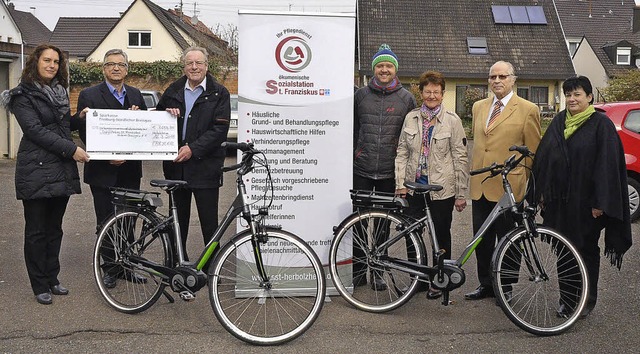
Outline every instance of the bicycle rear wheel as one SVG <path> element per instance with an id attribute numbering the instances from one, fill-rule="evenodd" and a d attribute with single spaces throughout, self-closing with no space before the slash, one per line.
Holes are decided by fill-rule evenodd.
<path id="1" fill-rule="evenodd" d="M 397 269 L 385 267 L 380 259 L 381 256 L 414 262 L 422 265 L 426 264 L 426 252 L 418 234 L 414 231 L 399 239 L 382 252 L 377 249 L 379 244 L 384 241 L 395 237 L 409 224 L 404 218 L 393 213 L 381 211 L 355 212 L 342 222 L 336 230 L 331 249 L 329 263 L 332 280 L 337 290 L 345 300 L 358 309 L 370 312 L 385 312 L 398 308 L 408 301 L 417 290 L 419 282 L 417 277 Z"/>
<path id="2" fill-rule="evenodd" d="M 538 237 L 531 239 L 523 228 L 507 237 L 500 243 L 493 256 L 494 290 L 499 304 L 509 319 L 522 329 L 533 334 L 544 336 L 560 334 L 569 329 L 577 320 L 587 301 L 588 289 L 588 281 L 586 269 L 581 257 L 573 246 L 564 236 L 549 228 L 537 227 Z"/>
<path id="3" fill-rule="evenodd" d="M 165 287 L 160 275 L 151 269 L 141 266 L 139 261 L 134 261 L 130 258 L 136 258 L 166 266 L 171 266 L 170 242 L 166 233 L 157 232 L 151 233 L 147 232 L 160 222 L 156 216 L 147 212 L 128 211 L 120 213 L 109 220 L 100 231 L 94 250 L 94 275 L 100 293 L 110 306 L 123 313 L 136 313 L 146 310 L 160 297 Z"/>
<path id="4" fill-rule="evenodd" d="M 216 316 L 225 329 L 242 341 L 259 345 L 276 345 L 292 340 L 306 331 L 317 318 L 323 306 L 326 291 L 324 270 L 316 254 L 307 243 L 298 237 L 285 231 L 270 229 L 258 245 L 261 251 L 261 262 L 269 280 L 264 282 L 258 271 L 251 232 L 246 231 L 235 237 L 221 249 L 210 269 L 209 285 L 211 305 Z"/>

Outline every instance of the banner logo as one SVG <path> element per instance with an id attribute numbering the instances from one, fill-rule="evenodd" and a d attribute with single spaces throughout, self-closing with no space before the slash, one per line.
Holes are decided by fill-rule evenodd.
<path id="1" fill-rule="evenodd" d="M 296 36 L 290 36 L 281 41 L 276 48 L 275 53 L 276 60 L 279 66 L 285 71 L 294 73 L 299 72 L 305 68 L 310 64 L 312 56 L 311 49 L 304 39 Z"/>

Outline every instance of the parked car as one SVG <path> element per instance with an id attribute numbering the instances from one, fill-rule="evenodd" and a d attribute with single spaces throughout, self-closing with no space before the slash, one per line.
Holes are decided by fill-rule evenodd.
<path id="1" fill-rule="evenodd" d="M 148 110 L 154 110 L 161 96 L 161 94 L 159 91 L 151 90 L 140 90 Z"/>
<path id="2" fill-rule="evenodd" d="M 230 98 L 231 108 L 231 115 L 230 124 L 227 137 L 227 140 L 230 141 L 236 142 L 237 138 L 238 130 L 237 131 L 238 123 L 238 94 L 232 94 Z"/>
<path id="3" fill-rule="evenodd" d="M 639 206 L 640 202 L 640 101 L 630 101 L 628 102 L 618 102 L 599 104 L 595 105 L 596 110 L 604 112 L 612 120 L 616 127 L 622 142 L 624 150 L 627 170 L 629 189 L 629 200 L 632 222 L 640 217 L 640 210 Z"/>

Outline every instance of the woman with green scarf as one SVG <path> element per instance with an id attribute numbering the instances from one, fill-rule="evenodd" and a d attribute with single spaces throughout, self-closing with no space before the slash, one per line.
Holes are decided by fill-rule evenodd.
<path id="1" fill-rule="evenodd" d="M 587 268 L 589 285 L 588 302 L 582 315 L 587 316 L 596 305 L 600 258 L 600 249 L 598 245 L 601 230 L 605 229 L 605 245 L 604 254 L 614 266 L 621 268 L 623 255 L 631 246 L 631 230 L 629 214 L 626 167 L 622 145 L 614 125 L 604 113 L 595 110 L 593 106 L 592 85 L 587 77 L 577 76 L 566 79 L 563 86 L 567 109 L 557 114 L 544 135 L 536 152 L 530 182 L 529 201 L 541 206 L 545 225 L 552 227 L 570 239 L 581 255 Z M 560 300 L 557 316 L 566 316 L 573 312 L 576 296 L 570 283 L 560 283 Z M 562 271 L 564 266 L 559 261 L 558 272 Z"/>

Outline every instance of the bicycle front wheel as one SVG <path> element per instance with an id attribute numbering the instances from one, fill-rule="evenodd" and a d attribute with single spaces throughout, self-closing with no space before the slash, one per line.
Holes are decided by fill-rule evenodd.
<path id="1" fill-rule="evenodd" d="M 285 231 L 269 229 L 254 245 L 250 231 L 246 231 L 235 237 L 221 249 L 210 269 L 209 285 L 211 305 L 216 316 L 225 329 L 239 339 L 252 344 L 263 345 L 275 345 L 289 341 L 301 335 L 311 326 L 318 316 L 325 300 L 325 277 L 323 267 L 316 254 L 306 242 L 294 235 Z M 262 279 L 258 266 L 263 267 L 268 279 Z M 260 249 L 260 257 L 256 256 L 256 249 Z"/>
<path id="2" fill-rule="evenodd" d="M 93 266 L 95 279 L 100 293 L 109 305 L 124 313 L 137 313 L 146 310 L 160 297 L 165 287 L 160 275 L 151 269 L 142 265 L 140 260 L 147 261 L 166 266 L 171 266 L 170 243 L 166 233 L 157 232 L 149 233 L 160 221 L 153 213 L 129 211 L 117 214 L 106 223 L 100 232 L 94 250 Z"/>
<path id="3" fill-rule="evenodd" d="M 569 329 L 577 320 L 587 301 L 588 290 L 588 279 L 584 262 L 575 248 L 564 236 L 553 230 L 545 227 L 537 227 L 538 237 L 530 237 L 523 228 L 506 237 L 499 245 L 493 255 L 494 290 L 499 304 L 509 319 L 522 329 L 533 334 L 544 336 L 560 334 Z"/>
<path id="4" fill-rule="evenodd" d="M 417 290 L 419 282 L 418 277 L 398 269 L 386 266 L 385 262 L 390 263 L 392 259 L 414 262 L 422 265 L 426 264 L 426 252 L 418 234 L 413 232 L 401 237 L 384 250 L 379 250 L 378 245 L 387 240 L 396 237 L 409 223 L 402 217 L 389 212 L 379 211 L 355 212 L 345 219 L 336 230 L 331 248 L 329 261 L 331 276 L 337 290 L 345 300 L 358 309 L 370 312 L 385 312 L 398 308 L 408 301 Z"/>

